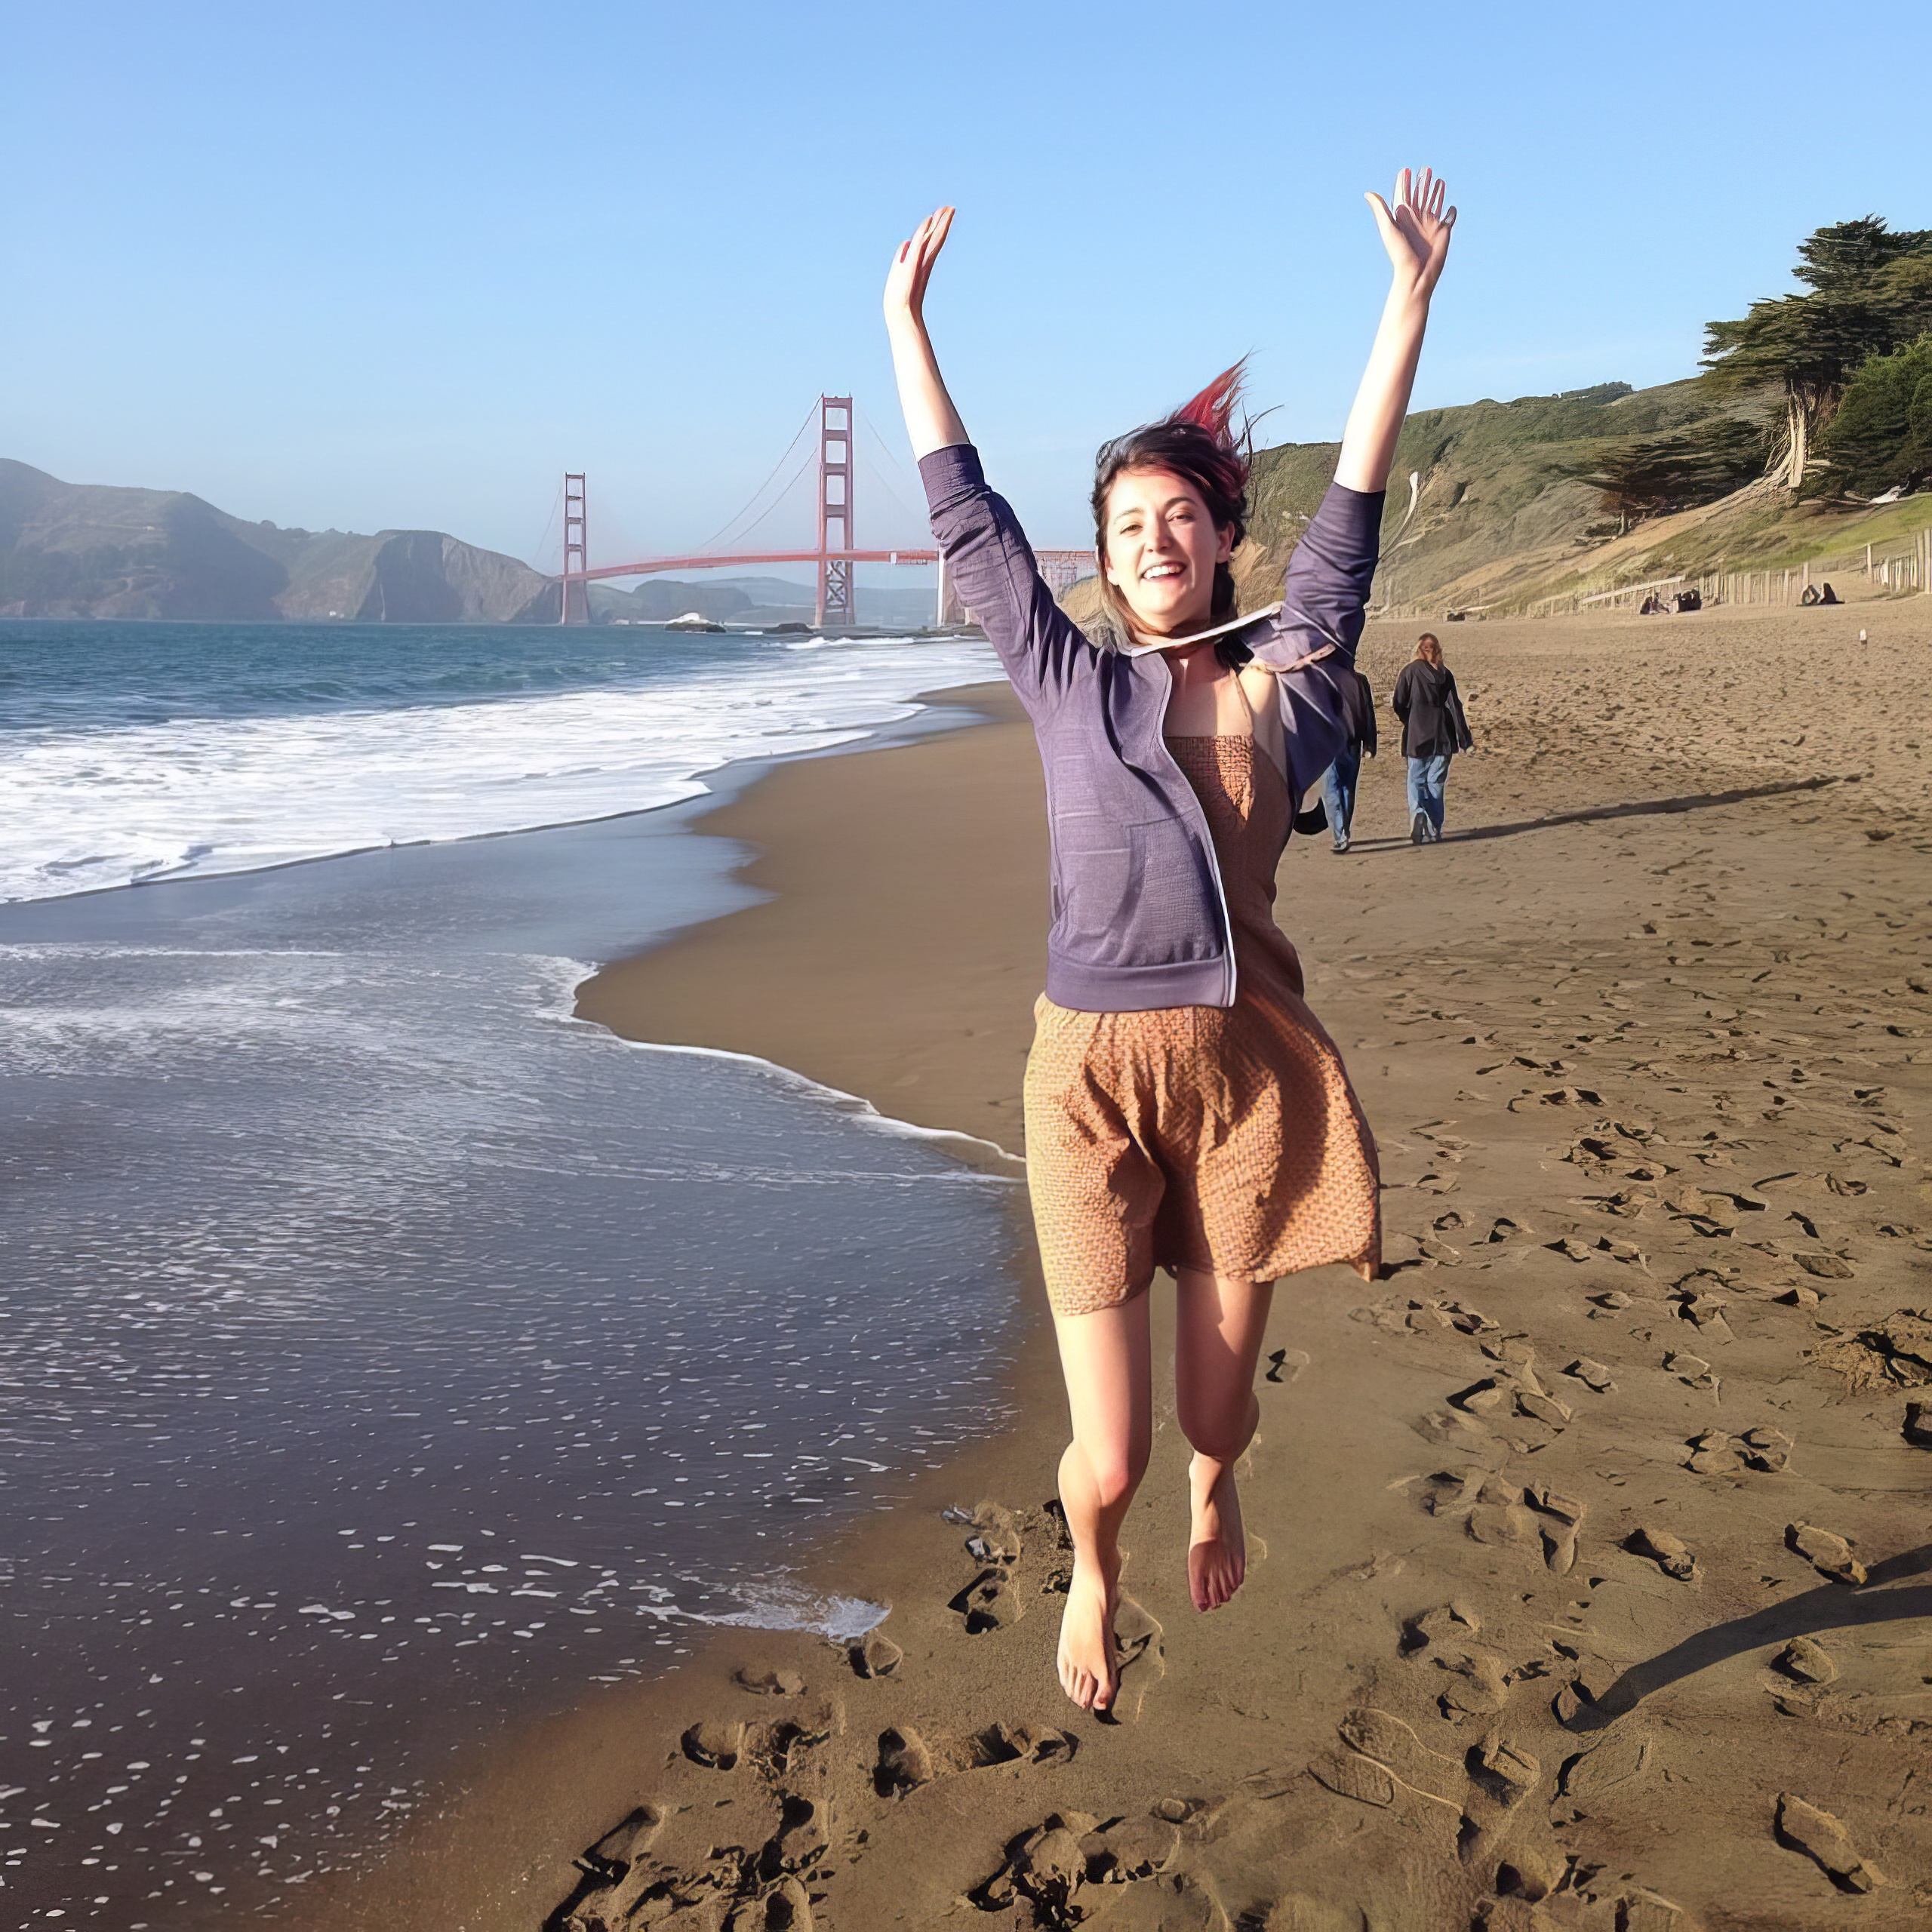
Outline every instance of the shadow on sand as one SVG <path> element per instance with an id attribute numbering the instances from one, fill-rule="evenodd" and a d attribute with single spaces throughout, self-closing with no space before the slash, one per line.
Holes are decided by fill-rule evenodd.
<path id="1" fill-rule="evenodd" d="M 1580 1708 L 1566 1727 L 1577 1734 L 1601 1730 L 1631 1711 L 1652 1694 L 1690 1675 L 1752 1651 L 1798 1637 L 1915 1618 L 1932 1618 L 1932 1583 L 1891 1589 L 1884 1586 L 1932 1572 L 1932 1544 L 1902 1553 L 1872 1567 L 1866 1584 L 1856 1589 L 1829 1583 L 1750 1615 L 1712 1626 L 1624 1671 L 1595 1703 Z"/>
<path id="2" fill-rule="evenodd" d="M 1629 802 L 1552 814 L 1531 820 L 1451 831 L 1444 835 L 1443 844 L 1460 844 L 1586 823 L 1651 816 L 1668 815 L 1731 805 L 1761 798 L 1817 791 L 1832 786 L 1860 783 L 1859 774 L 1823 776 L 1722 792 Z M 1351 850 L 1359 854 L 1379 854 L 1411 849 L 1411 840 L 1403 838 L 1355 842 Z"/>

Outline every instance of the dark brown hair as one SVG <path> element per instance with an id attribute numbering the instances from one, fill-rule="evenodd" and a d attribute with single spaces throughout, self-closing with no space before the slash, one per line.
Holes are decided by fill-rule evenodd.
<path id="1" fill-rule="evenodd" d="M 1444 661 L 1439 639 L 1434 633 L 1425 632 L 1418 639 L 1414 654 L 1416 660 L 1430 663 L 1433 667 L 1441 668 Z"/>
<path id="2" fill-rule="evenodd" d="M 1250 463 L 1245 429 L 1237 437 L 1232 421 L 1242 392 L 1244 358 L 1165 418 L 1109 441 L 1098 453 L 1092 505 L 1100 569 L 1099 589 L 1104 610 L 1119 629 L 1127 631 L 1131 620 L 1106 573 L 1107 502 L 1114 483 L 1128 471 L 1158 471 L 1177 475 L 1198 491 L 1217 531 L 1231 530 L 1236 546 L 1247 536 Z M 1224 562 L 1216 567 L 1211 612 L 1216 622 L 1231 617 L 1235 613 L 1235 589 L 1231 568 Z M 1238 644 L 1232 647 L 1244 662 L 1251 654 Z"/>

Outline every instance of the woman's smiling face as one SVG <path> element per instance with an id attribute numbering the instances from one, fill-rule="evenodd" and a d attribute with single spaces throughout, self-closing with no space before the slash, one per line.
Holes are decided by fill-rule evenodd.
<path id="1" fill-rule="evenodd" d="M 1216 565 L 1229 560 L 1233 547 L 1232 528 L 1217 529 L 1196 486 L 1171 472 L 1130 469 L 1115 478 L 1108 496 L 1103 565 L 1109 583 L 1126 606 L 1137 629 L 1155 636 L 1179 635 L 1205 626 L 1212 611 Z"/>

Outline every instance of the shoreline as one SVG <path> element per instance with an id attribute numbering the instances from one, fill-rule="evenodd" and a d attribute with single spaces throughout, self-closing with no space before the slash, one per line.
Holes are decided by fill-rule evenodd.
<path id="1" fill-rule="evenodd" d="M 814 758 L 776 767 L 703 818 L 703 835 L 731 841 L 747 855 L 733 876 L 760 902 L 674 934 L 645 951 L 605 965 L 577 989 L 577 1015 L 638 1042 L 735 1051 L 774 1063 L 931 1131 L 971 1135 L 1017 1155 L 1022 1146 L 1017 1098 L 1034 994 L 1044 973 L 1044 791 L 1029 725 L 1009 687 L 964 686 L 943 697 L 982 721 L 912 743 L 861 747 L 864 780 L 826 783 Z M 771 998 L 764 962 L 776 954 L 778 978 L 809 986 L 804 1000 Z M 917 795 L 915 809 L 894 809 L 900 789 Z"/>
<path id="2" fill-rule="evenodd" d="M 406 1805 L 420 1783 L 434 1789 L 444 1768 L 442 1740 L 485 1736 L 514 1712 L 543 1711 L 597 1690 L 586 1677 L 636 1660 L 650 1671 L 684 1647 L 693 1626 L 655 1626 L 648 1614 L 637 1625 L 641 1648 L 620 1629 L 566 1638 L 561 1651 L 538 1617 L 525 1617 L 521 1604 L 488 1606 L 480 1614 L 506 1648 L 503 1655 L 461 1649 L 463 1667 L 492 1660 L 427 1722 L 416 1712 L 423 1694 L 443 1688 L 442 1660 L 432 1663 L 423 1646 L 463 1634 L 437 1625 L 418 1634 L 426 1613 L 450 1608 L 449 1599 L 427 1593 L 448 1584 L 429 1583 L 405 1547 L 418 1539 L 520 1534 L 546 1562 L 583 1571 L 576 1558 L 625 1563 L 625 1575 L 672 1585 L 688 1611 L 764 1612 L 764 1595 L 756 1588 L 736 1597 L 726 1587 L 734 1574 L 749 1584 L 776 1573 L 782 1585 L 786 1566 L 772 1543 L 749 1539 L 771 1535 L 795 1561 L 829 1518 L 848 1518 L 902 1494 L 935 1453 L 996 1423 L 1006 1413 L 998 1377 L 1008 1297 L 998 1264 L 1005 1248 L 1004 1207 L 1011 1189 L 990 1191 L 954 1171 L 955 1162 L 882 1137 L 854 1132 L 835 1097 L 784 1091 L 795 1083 L 782 1069 L 712 1070 L 664 1057 L 638 1058 L 602 1030 L 569 1023 L 569 1001 L 561 998 L 589 970 L 572 958 L 608 957 L 634 947 L 655 930 L 701 919 L 743 900 L 715 841 L 697 840 L 685 830 L 687 809 L 665 810 L 559 829 L 432 846 L 388 848 L 312 865 L 156 883 L 139 894 L 120 891 L 33 902 L 0 910 L 0 929 L 10 945 L 10 986 L 23 988 L 32 1011 L 57 1018 L 73 1014 L 75 1051 L 57 1071 L 88 1071 L 94 988 L 106 989 L 111 1009 L 168 1044 L 145 1058 L 146 1086 L 92 1089 L 100 1131 L 77 1143 L 60 1115 L 57 1085 L 51 1096 L 29 1091 L 15 1132 L 14 1152 L 42 1146 L 50 1121 L 57 1137 L 51 1144 L 66 1195 L 43 1201 L 47 1218 L 82 1226 L 103 1201 L 145 1203 L 140 1190 L 150 1170 L 121 1160 L 149 1117 L 173 1108 L 188 1125 L 177 1137 L 191 1175 L 203 1161 L 192 1135 L 205 1066 L 219 1093 L 214 1115 L 272 1190 L 261 1213 L 233 1221 L 235 1241 L 244 1251 L 265 1223 L 273 1226 L 278 1177 L 311 1183 L 306 1199 L 325 1211 L 337 1181 L 335 1136 L 352 1170 L 371 1103 L 392 1091 L 409 1112 L 408 1157 L 430 1170 L 430 1186 L 408 1190 L 383 1231 L 368 1226 L 355 1214 L 373 1198 L 366 1189 L 349 1201 L 349 1230 L 318 1258 L 324 1280 L 330 1267 L 351 1270 L 361 1263 L 377 1312 L 375 1330 L 331 1328 L 325 1303 L 312 1329 L 309 1373 L 281 1393 L 246 1371 L 231 1379 L 263 1399 L 220 1413 L 241 1420 L 238 1437 L 269 1453 L 295 1439 L 367 1441 L 371 1432 L 358 1421 L 340 1422 L 341 1404 L 308 1400 L 303 1389 L 354 1381 L 358 1364 L 398 1346 L 389 1315 L 401 1327 L 426 1306 L 423 1290 L 445 1278 L 489 1291 L 464 1314 L 417 1337 L 432 1344 L 414 1353 L 423 1394 L 461 1390 L 461 1399 L 442 1409 L 432 1401 L 412 1406 L 432 1413 L 387 1420 L 389 1436 L 408 1438 L 373 1457 L 372 1491 L 415 1459 L 432 1466 L 408 1470 L 411 1501 L 377 1495 L 365 1506 L 393 1518 L 417 1518 L 435 1527 L 374 1519 L 374 1531 L 339 1552 L 330 1502 L 321 1532 L 290 1537 L 282 1517 L 306 1530 L 315 1518 L 318 1491 L 333 1486 L 330 1451 L 251 1472 L 246 1460 L 210 1469 L 197 1503 L 188 1506 L 194 1555 L 182 1558 L 165 1508 L 156 1518 L 139 1513 L 153 1466 L 141 1468 L 131 1493 L 111 1453 L 82 1475 L 109 1481 L 109 1495 L 93 1495 L 82 1523 L 106 1529 L 131 1567 L 115 1574 L 152 1574 L 149 1595 L 160 1595 L 172 1561 L 186 1563 L 196 1583 L 221 1576 L 226 1598 L 245 1600 L 217 1618 L 191 1619 L 187 1647 L 170 1647 L 157 1667 L 171 1685 L 191 1686 L 217 1676 L 226 1685 L 228 1660 L 205 1647 L 224 1631 L 238 1639 L 239 1659 L 220 1724 L 189 1715 L 171 1691 L 133 1699 L 152 1707 L 134 1755 L 162 1762 L 185 1748 L 189 1730 L 221 1737 L 214 1752 L 196 1751 L 180 1769 L 195 1778 L 223 1777 L 212 1760 L 252 1761 L 261 1730 L 278 1725 L 284 1737 L 334 1736 L 334 1756 L 319 1742 L 312 1753 L 324 1798 L 340 1798 L 352 1782 L 364 1810 L 392 1820 L 397 1807 L 349 1774 L 373 1762 L 400 1780 L 389 1795 Z M 706 1522 L 719 1513 L 740 1528 L 719 1543 L 673 1503 L 619 1504 L 618 1535 L 611 1538 L 597 1526 L 608 1506 L 571 1497 L 553 1521 L 526 1509 L 531 1489 L 546 1486 L 553 1454 L 582 1454 L 571 1438 L 623 1403 L 632 1438 L 614 1449 L 660 1447 L 651 1404 L 667 1377 L 657 1331 L 681 1325 L 665 1313 L 665 1297 L 690 1296 L 679 1287 L 678 1242 L 685 1263 L 703 1265 L 706 1220 L 737 1226 L 786 1225 L 835 1265 L 814 1272 L 836 1284 L 836 1257 L 851 1254 L 866 1272 L 863 1278 L 906 1311 L 905 1323 L 873 1346 L 872 1366 L 857 1377 L 875 1392 L 861 1399 L 888 1406 L 849 1417 L 801 1384 L 772 1383 L 763 1422 L 774 1431 L 758 1439 L 721 1440 L 721 1452 L 780 1447 L 776 1460 L 713 1460 L 708 1466 L 732 1478 L 725 1500 L 706 1503 Z M 565 1405 L 531 1401 L 515 1411 L 531 1432 L 516 1446 L 526 1454 L 472 1494 L 461 1444 L 439 1441 L 427 1457 L 420 1446 L 436 1430 L 472 1427 L 479 1383 L 487 1397 L 502 1400 L 499 1377 L 514 1379 L 528 1350 L 479 1343 L 497 1318 L 511 1321 L 525 1282 L 540 1291 L 546 1279 L 565 1292 L 555 1312 L 605 1361 L 648 1372 L 607 1378 Z M 143 1829 L 137 1796 L 85 1791 L 83 1814 L 75 1784 L 115 1774 L 94 1764 L 38 1762 L 56 1772 L 45 1795 L 72 1810 L 72 1821 L 103 1835 L 97 1844 L 71 1829 L 48 1848 L 66 1854 L 66 1864 L 42 1860 L 12 1879 L 13 1896 L 72 1905 L 69 1869 L 85 1852 L 125 1877 L 117 1883 L 158 1884 L 167 1890 L 155 1923 L 174 1922 L 187 1887 L 174 1866 L 181 1856 L 164 1807 L 152 1825 L 157 1876 L 144 1881 L 137 1875 L 149 1866 L 147 1841 L 115 1842 L 105 1828 Z M 381 1835 L 359 1814 L 325 1823 L 318 1798 L 310 1817 L 268 1812 L 282 1856 L 269 1862 L 254 1854 L 232 1877 L 226 1866 L 207 1860 L 211 1875 L 195 1882 L 225 1891 L 230 1910 L 281 1881 L 303 1899 L 314 1885 L 310 1841 L 326 1862 L 379 1851 Z M 112 1306 L 74 1296 L 71 1315 L 60 1295 L 36 1303 L 42 1279 L 29 1268 L 9 1304 L 27 1319 L 16 1348 L 24 1350 L 39 1334 L 64 1335 L 88 1359 L 98 1359 L 101 1324 L 116 1318 Z M 961 1301 L 937 1318 L 907 1303 L 926 1277 L 917 1244 L 932 1241 L 932 1229 L 969 1226 L 980 1230 L 971 1244 L 992 1260 L 949 1275 Z M 325 1599 L 385 1625 L 402 1625 L 395 1653 L 337 1645 L 340 1662 L 309 1662 L 304 1643 L 310 1612 L 296 1605 Z M 764 1307 L 778 1311 L 812 1292 L 814 1306 L 798 1307 L 813 1328 L 824 1328 L 814 1292 L 787 1279 L 769 1237 L 716 1273 L 727 1298 L 744 1283 L 764 1282 Z M 78 1589 L 69 1601 L 69 1649 L 82 1648 L 91 1669 L 128 1660 L 116 1623 Z M 272 1295 L 256 1311 L 245 1305 L 242 1328 L 209 1343 L 202 1380 L 214 1380 L 268 1334 L 281 1306 Z M 435 1182 L 454 1172 L 457 1189 L 476 1187 L 464 1229 L 444 1235 L 419 1266 L 408 1245 L 446 1197 Z M 694 1215 L 690 1184 L 706 1185 L 705 1137 L 724 1115 L 734 1136 L 715 1142 L 727 1171 L 744 1171 L 758 1198 L 728 1207 L 731 1196 L 717 1185 Z M 329 1027 L 339 1016 L 362 1087 L 343 1091 L 340 1068 L 305 1063 L 299 1056 L 305 1028 Z M 632 1331 L 600 1313 L 599 1272 L 626 1247 L 647 1265 L 627 1271 Z M 122 1245 L 131 1266 L 149 1257 L 164 1262 L 168 1229 L 165 1206 L 128 1227 Z M 942 703 L 883 726 L 871 742 L 912 743 L 959 721 Z M 574 1202 L 577 1213 L 546 1222 L 546 1201 L 534 1196 L 521 1225 L 545 1229 L 534 1250 L 521 1245 L 513 1200 L 522 1187 Z M 227 1225 L 220 1221 L 224 1197 L 209 1174 L 199 1224 L 219 1257 Z M 697 1337 L 680 1366 L 704 1368 L 724 1385 L 741 1379 Z M 251 1494 L 260 1521 L 242 1503 L 225 1517 L 208 1484 L 225 1477 Z M 657 1174 L 651 1154 L 691 1148 L 700 1156 L 690 1172 Z M 792 1449 L 820 1452 L 803 1461 L 829 1463 L 785 1491 Z M 712 782 L 729 795 L 755 781 L 771 760 L 754 769 L 738 765 Z M 834 1201 L 852 1200 L 865 1225 L 850 1235 L 829 1217 Z M 46 1503 L 23 1490 L 14 1497 L 14 1517 L 32 1524 Z M 654 1118 L 654 1107 L 690 1121 L 692 1132 L 665 1134 Z M 846 1297 L 851 1329 L 833 1323 L 855 1341 L 864 1334 L 865 1310 Z M 23 1229 L 41 1204 L 17 1193 L 12 1224 Z M 36 1761 L 17 1735 L 13 1741 L 29 1776 L 9 1783 L 41 1794 L 31 1783 Z M 136 1512 L 117 1535 L 102 1520 L 115 1503 Z M 801 1435 L 790 1432 L 786 1416 L 816 1412 L 818 1423 Z M 681 1456 L 703 1427 L 669 1432 Z M 61 1694 L 58 1672 L 50 1669 L 36 1700 Z M 564 1679 L 549 1694 L 546 1649 L 561 1664 Z M 360 1659 L 388 1681 L 378 1690 L 348 1660 Z M 192 1337 L 196 1309 L 190 1307 L 170 1331 Z M 303 1164 L 314 1148 L 322 1156 L 321 1186 Z M 786 1191 L 777 1173 L 794 1165 L 803 1189 Z M 242 1696 L 242 1678 L 267 1684 L 271 1694 Z M 536 1426 L 554 1421 L 564 1441 L 561 1451 Z M 242 1824 L 223 1821 L 218 1829 L 245 1847 Z M 330 1692 L 346 1684 L 352 1702 L 331 1707 Z M 824 1360 L 826 1346 L 808 1338 L 802 1355 Z M 598 1214 L 623 1238 L 600 1242 Z M 774 1620 L 790 1611 L 781 1588 L 771 1607 Z M 553 1633 L 571 1629 L 560 1607 L 548 1623 Z M 288 1661 L 292 1635 L 306 1654 L 292 1669 Z M 539 1328 L 546 1326 L 540 1299 L 529 1303 Z M 684 1205 L 659 1216 L 682 1184 Z M 272 1057 L 285 1045 L 296 1051 L 286 1067 Z M 23 1571 L 38 1543 L 17 1546 Z M 723 1314 L 700 1315 L 715 1337 Z M 270 1789 L 269 1801 L 286 1805 L 292 1795 Z M 931 1404 L 915 1404 L 910 1391 L 930 1390 Z M 534 1104 L 520 1109 L 502 1103 L 526 1094 Z M 398 1663 L 420 1664 L 407 1683 Z M 298 1272 L 306 1270 L 299 1241 L 293 1251 Z M 141 1636 L 131 1638 L 131 1655 L 145 1657 Z M 22 1702 L 30 1694 L 24 1676 L 14 1689 Z M 548 1186 L 524 1177 L 553 1173 Z M 531 1340 L 528 1333 L 509 1335 L 512 1345 Z M 250 1057 L 235 1059 L 235 1035 Z M 577 1411 L 567 1418 L 554 1416 L 558 1406 Z M 133 1861 L 115 1855 L 138 1845 Z M 829 1383 L 828 1374 L 812 1376 L 814 1383 Z M 288 1674 L 272 1692 L 278 1668 Z M 929 1432 L 932 1447 L 918 1446 Z"/>
<path id="3" fill-rule="evenodd" d="M 800 1574 L 887 1604 L 898 1667 L 868 1677 L 817 1639 L 718 1630 L 684 1666 L 509 1740 L 445 1808 L 304 1924 L 531 1926 L 590 1886 L 570 1861 L 641 1807 L 655 1818 L 612 1866 L 689 1904 L 805 1896 L 823 1926 L 928 1925 L 977 1900 L 1014 1927 L 1074 1894 L 1099 1924 L 1327 1927 L 1346 1909 L 1423 1932 L 1454 1924 L 1822 1927 L 1838 1923 L 1841 1893 L 1777 1822 L 1780 1792 L 1828 1810 L 1887 1880 L 1862 1909 L 1872 1926 L 1908 1927 L 1932 1898 L 1932 1837 L 1916 1816 L 1878 1804 L 1923 1694 L 1888 1660 L 1886 1621 L 1932 1616 L 1915 1588 L 1918 1475 L 1885 1376 L 1860 1386 L 1806 1361 L 1924 1294 L 1923 1022 L 1932 1016 L 1914 877 L 1932 844 L 1924 758 L 1876 709 L 1924 638 L 1906 609 L 1792 734 L 1773 737 L 1734 700 L 1764 669 L 1805 690 L 1819 630 L 1812 613 L 1735 618 L 1691 660 L 1680 629 L 1573 620 L 1472 626 L 1451 648 L 1484 751 L 1455 768 L 1447 843 L 1417 852 L 1401 838 L 1399 759 L 1367 768 L 1354 857 L 1297 840 L 1281 867 L 1281 921 L 1304 949 L 1312 1004 L 1343 1048 L 1383 1146 L 1392 1281 L 1367 1290 L 1337 1269 L 1297 1279 L 1278 1296 L 1261 1432 L 1244 1477 L 1253 1544 L 1248 1588 L 1211 1620 L 1182 1607 L 1185 1478 L 1158 1341 L 1156 1459 L 1128 1533 L 1137 1641 L 1115 1724 L 1074 1713 L 1051 1680 L 1060 1556 L 1048 1498 L 1060 1398 L 1036 1302 L 1017 1364 L 1015 1421 L 813 1555 Z M 1020 796 L 1023 724 L 1008 716 L 915 746 L 800 761 L 770 774 L 706 826 L 760 850 L 741 877 L 780 896 L 691 930 L 585 983 L 585 1016 L 765 1057 L 919 1124 L 1011 1131 L 1044 910 L 1036 804 Z M 1873 1593 L 1844 1594 L 1784 1531 L 1806 1522 L 1847 1539 L 1872 1569 Z M 1007 1852 L 1060 1828 L 1076 1842 L 1063 1879 Z M 944 831 L 968 851 L 940 884 L 907 870 Z M 1685 1584 L 1642 1547 L 1654 1532 L 1680 1536 L 1697 1561 Z M 1402 640 L 1377 626 L 1362 660 L 1385 694 Z M 1824 1648 L 1829 1676 L 1771 1667 L 1799 1635 Z M 795 1670 L 798 1694 L 752 1697 L 734 1678 Z M 824 1825 L 817 1849 L 785 1840 L 801 1804 Z"/>

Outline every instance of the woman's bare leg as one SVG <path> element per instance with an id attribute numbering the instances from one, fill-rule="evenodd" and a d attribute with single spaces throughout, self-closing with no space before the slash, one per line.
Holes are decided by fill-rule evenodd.
<path id="1" fill-rule="evenodd" d="M 1120 1307 L 1081 1315 L 1056 1317 L 1055 1324 L 1074 1436 L 1060 1463 L 1060 1493 L 1076 1556 L 1062 1624 L 1057 1660 L 1060 1679 L 1069 1697 L 1083 1708 L 1105 1709 L 1112 1704 L 1118 1687 L 1112 1628 L 1118 1597 L 1120 1526 L 1146 1467 L 1152 1435 L 1149 1297 L 1144 1292 Z"/>
<path id="2" fill-rule="evenodd" d="M 1245 1543 L 1232 1466 L 1252 1440 L 1260 1414 L 1254 1383 L 1272 1301 L 1272 1284 L 1220 1276 L 1203 1270 L 1183 1269 L 1178 1275 L 1176 1366 L 1177 1413 L 1181 1427 L 1196 1453 L 1190 1466 L 1191 1524 L 1189 1568 L 1191 1595 L 1198 1611 L 1219 1608 L 1239 1589 L 1245 1574 Z"/>

